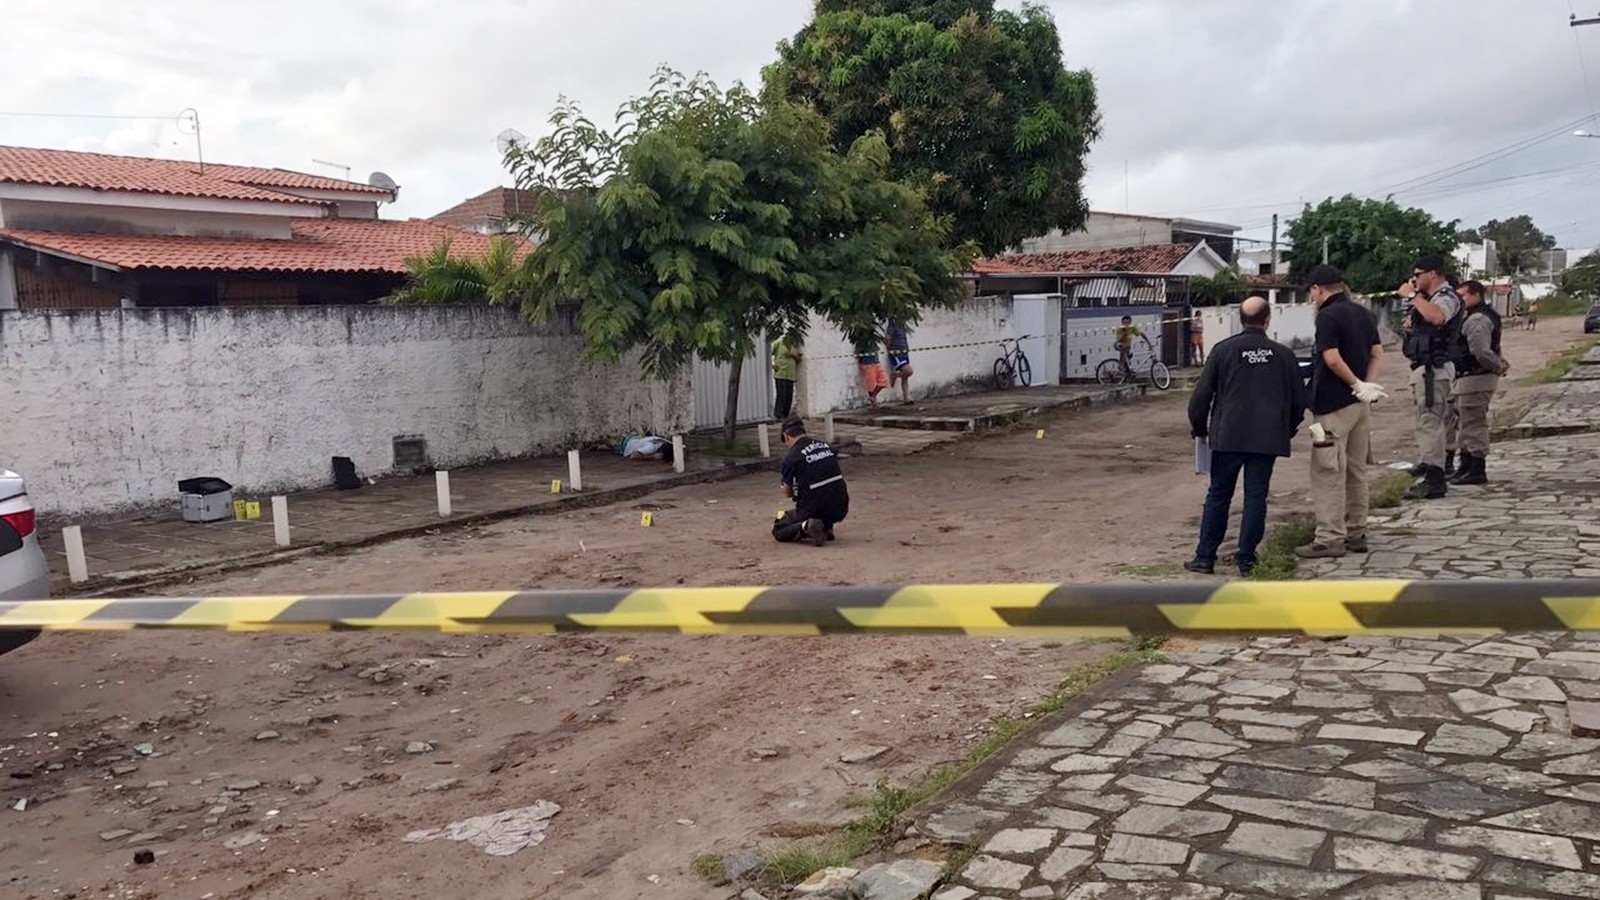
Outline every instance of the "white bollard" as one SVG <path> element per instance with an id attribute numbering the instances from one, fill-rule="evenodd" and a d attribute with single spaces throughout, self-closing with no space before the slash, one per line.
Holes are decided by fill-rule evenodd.
<path id="1" fill-rule="evenodd" d="M 573 491 L 582 491 L 582 484 L 580 466 L 580 451 L 576 449 L 568 450 L 569 478 L 569 482 L 570 486 Z"/>
<path id="2" fill-rule="evenodd" d="M 831 413 L 825 416 L 825 422 L 824 441 L 830 445 L 834 443 L 836 438 L 834 417 Z"/>
<path id="3" fill-rule="evenodd" d="M 436 472 L 436 487 L 438 512 L 441 517 L 449 517 L 452 513 L 452 499 L 450 490 L 449 473 L 441 470 Z"/>
<path id="4" fill-rule="evenodd" d="M 764 458 L 770 458 L 771 454 L 770 439 L 768 431 L 768 426 L 765 422 L 758 424 L 758 436 L 760 455 Z"/>
<path id="5" fill-rule="evenodd" d="M 287 500 L 286 496 L 275 496 L 270 499 L 273 516 L 273 525 L 276 544 L 281 547 L 287 547 L 291 545 Z"/>
<path id="6" fill-rule="evenodd" d="M 88 571 L 81 530 L 79 526 L 74 525 L 63 528 L 62 534 L 67 554 L 70 581 L 75 584 L 84 582 L 88 580 Z"/>
<path id="7" fill-rule="evenodd" d="M 683 439 L 681 435 L 674 435 L 672 439 L 672 443 L 674 454 L 674 471 L 682 474 L 685 470 L 684 447 Z"/>

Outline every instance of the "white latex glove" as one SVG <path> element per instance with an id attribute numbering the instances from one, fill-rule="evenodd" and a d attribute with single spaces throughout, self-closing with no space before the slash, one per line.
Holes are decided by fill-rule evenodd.
<path id="1" fill-rule="evenodd" d="M 1352 387 L 1352 394 L 1360 401 L 1368 404 L 1387 398 L 1388 394 L 1382 386 L 1372 382 L 1358 381 Z"/>

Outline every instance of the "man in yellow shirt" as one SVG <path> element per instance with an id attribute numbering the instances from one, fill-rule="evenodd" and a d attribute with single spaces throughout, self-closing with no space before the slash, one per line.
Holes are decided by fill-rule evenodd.
<path id="1" fill-rule="evenodd" d="M 771 349 L 773 374 L 776 392 L 775 417 L 780 423 L 788 419 L 793 407 L 795 383 L 797 379 L 797 365 L 801 357 L 798 340 L 792 337 L 782 337 L 772 343 Z"/>
<path id="2" fill-rule="evenodd" d="M 1132 343 L 1135 338 L 1141 339 L 1148 348 L 1152 346 L 1149 340 L 1138 326 L 1134 324 L 1131 315 L 1124 315 L 1121 320 L 1121 325 L 1115 330 L 1115 346 L 1124 369 L 1131 375 L 1131 353 Z"/>

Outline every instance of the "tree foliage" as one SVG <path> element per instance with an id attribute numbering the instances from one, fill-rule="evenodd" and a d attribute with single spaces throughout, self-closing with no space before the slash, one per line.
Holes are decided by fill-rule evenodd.
<path id="1" fill-rule="evenodd" d="M 1511 274 L 1537 267 L 1540 262 L 1540 252 L 1556 248 L 1556 238 L 1540 230 L 1528 215 L 1519 215 L 1506 220 L 1491 220 L 1482 226 L 1462 233 L 1462 238 L 1473 243 L 1480 243 L 1485 239 L 1495 241 L 1499 274 Z"/>
<path id="2" fill-rule="evenodd" d="M 1425 253 L 1442 253 L 1449 259 L 1457 242 L 1456 222 L 1443 223 L 1418 208 L 1403 208 L 1393 202 L 1363 199 L 1347 194 L 1339 199 L 1329 198 L 1314 206 L 1308 206 L 1288 226 L 1290 277 L 1297 281 L 1306 277 L 1312 267 L 1322 262 L 1324 241 L 1327 237 L 1328 261 L 1342 270 L 1347 285 L 1359 292 L 1389 291 L 1409 277 L 1416 257 Z"/>
<path id="3" fill-rule="evenodd" d="M 946 249 L 948 225 L 933 216 L 918 191 L 887 178 L 888 154 L 881 134 L 863 135 L 844 155 L 833 151 L 826 122 L 813 110 L 756 95 L 737 85 L 725 92 L 703 75 L 691 78 L 663 68 L 649 94 L 624 105 L 610 130 L 596 125 L 565 100 L 551 116 L 551 132 L 531 147 L 512 147 L 506 158 L 519 188 L 534 190 L 539 201 L 526 226 L 543 236 L 529 259 L 529 287 L 523 311 L 537 321 L 548 320 L 559 304 L 574 304 L 589 360 L 611 362 L 636 349 L 648 374 L 667 377 L 695 356 L 734 364 L 729 394 L 736 397 L 740 366 L 763 332 L 803 335 L 813 310 L 847 331 L 893 317 L 914 323 L 922 307 L 954 302 L 961 294 L 954 275 L 967 264 L 962 254 Z M 736 404 L 730 402 L 725 427 L 730 436 Z"/>
<path id="4" fill-rule="evenodd" d="M 1191 286 L 1196 294 L 1203 300 L 1205 305 L 1220 306 L 1238 299 L 1249 289 L 1249 282 L 1237 267 L 1231 266 L 1221 270 L 1212 276 L 1197 276 L 1191 279 Z"/>
<path id="5" fill-rule="evenodd" d="M 1056 228 L 1069 232 L 1081 226 L 1088 211 L 1081 186 L 1089 144 L 1098 137 L 1100 123 L 1092 74 L 1064 67 L 1058 30 L 1047 11 L 1030 5 L 1016 12 L 995 10 L 993 0 L 819 0 L 814 20 L 779 48 L 779 60 L 764 72 L 769 87 L 786 98 L 815 106 L 828 120 L 841 149 L 876 131 L 886 135 L 892 177 L 926 189 L 933 211 L 953 218 L 953 236 L 992 255 Z"/>
<path id="6" fill-rule="evenodd" d="M 1561 276 L 1560 287 L 1564 293 L 1592 298 L 1600 297 L 1600 251 L 1589 253 L 1570 266 Z"/>
<path id="7" fill-rule="evenodd" d="M 415 304 L 469 304 L 516 305 L 522 302 L 528 287 L 528 273 L 525 254 L 521 252 L 516 241 L 505 237 L 494 237 L 487 255 L 452 255 L 450 240 L 444 239 L 427 256 L 411 258 L 406 261 L 409 272 L 407 284 L 390 297 L 388 302 Z"/>

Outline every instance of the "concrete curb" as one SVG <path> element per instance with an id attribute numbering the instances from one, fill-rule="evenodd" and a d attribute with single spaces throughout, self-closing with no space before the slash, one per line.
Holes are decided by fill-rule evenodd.
<path id="1" fill-rule="evenodd" d="M 563 495 L 560 499 L 438 519 L 424 524 L 406 526 L 346 540 L 316 542 L 281 550 L 268 550 L 234 555 L 203 562 L 126 574 L 98 577 L 77 585 L 53 580 L 52 591 L 58 595 L 90 598 L 120 595 L 175 583 L 268 566 L 291 560 L 337 553 L 401 539 L 526 516 L 546 515 L 619 503 L 682 486 L 725 481 L 762 471 L 777 470 L 781 459 L 777 458 L 730 462 L 720 468 L 688 472 L 655 481 L 611 489 Z"/>

